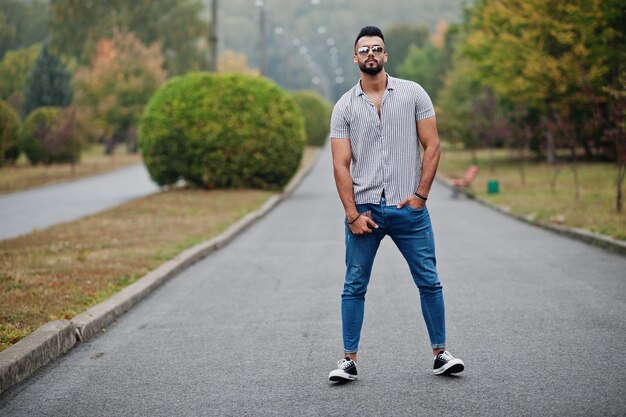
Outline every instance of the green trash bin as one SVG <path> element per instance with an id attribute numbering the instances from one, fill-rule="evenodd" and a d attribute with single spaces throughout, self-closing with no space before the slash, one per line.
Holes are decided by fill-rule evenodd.
<path id="1" fill-rule="evenodd" d="M 489 180 L 487 184 L 487 193 L 490 194 L 495 194 L 499 193 L 499 184 L 498 180 Z"/>

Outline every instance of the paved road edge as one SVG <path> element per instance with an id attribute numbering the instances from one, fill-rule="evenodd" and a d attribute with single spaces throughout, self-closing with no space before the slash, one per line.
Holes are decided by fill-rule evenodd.
<path id="1" fill-rule="evenodd" d="M 508 210 L 487 201 L 466 190 L 458 190 L 459 194 L 463 195 L 481 204 L 501 213 L 526 223 L 563 235 L 580 240 L 592 245 L 621 255 L 626 256 L 626 243 L 610 237 L 594 233 L 584 229 L 575 228 L 560 226 L 535 220 L 525 216 L 512 213 Z M 446 187 L 452 190 L 454 187 L 450 185 L 447 178 L 437 175 L 437 181 Z"/>
<path id="2" fill-rule="evenodd" d="M 104 331 L 107 326 L 135 305 L 163 283 L 185 269 L 228 243 L 241 232 L 264 216 L 292 193 L 313 168 L 324 149 L 320 148 L 308 164 L 293 177 L 281 194 L 272 197 L 266 201 L 262 207 L 246 215 L 218 236 L 184 251 L 171 260 L 166 262 L 111 297 L 70 320 L 60 320 L 47 323 L 14 345 L 0 353 L 0 394 L 22 381 L 42 367 L 68 351 L 81 342 L 85 342 Z"/>

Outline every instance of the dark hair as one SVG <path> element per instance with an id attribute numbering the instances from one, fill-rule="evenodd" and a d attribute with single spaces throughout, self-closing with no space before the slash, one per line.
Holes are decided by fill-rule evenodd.
<path id="1" fill-rule="evenodd" d="M 360 31 L 355 41 L 354 47 L 355 46 L 356 48 L 356 45 L 361 37 L 369 37 L 373 36 L 380 37 L 383 41 L 384 43 L 384 36 L 382 32 L 378 27 L 374 26 L 364 26 Z"/>

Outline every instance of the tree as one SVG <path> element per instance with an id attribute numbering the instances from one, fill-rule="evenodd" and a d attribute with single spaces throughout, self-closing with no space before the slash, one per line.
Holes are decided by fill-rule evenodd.
<path id="1" fill-rule="evenodd" d="M 435 103 L 438 100 L 439 92 L 443 86 L 447 72 L 452 68 L 454 52 L 459 34 L 459 25 L 449 25 L 445 22 L 440 22 L 437 31 L 431 38 L 431 40 L 427 40 L 420 46 L 415 45 L 411 46 L 404 60 L 398 68 L 398 73 L 400 77 L 415 81 L 422 85 L 428 92 Z"/>
<path id="2" fill-rule="evenodd" d="M 41 44 L 35 44 L 31 46 L 7 52 L 0 63 L 0 99 L 5 100 L 17 111 L 21 112 L 24 101 L 24 92 L 28 75 L 32 70 L 41 50 Z"/>
<path id="3" fill-rule="evenodd" d="M 622 186 L 626 173 L 626 71 L 622 71 L 619 78 L 621 86 L 618 88 L 606 88 L 611 99 L 609 116 L 612 123 L 606 128 L 602 138 L 606 146 L 606 151 L 614 157 L 617 166 L 616 185 L 616 209 L 619 213 L 623 211 L 623 195 Z"/>
<path id="4" fill-rule="evenodd" d="M 166 74 L 162 67 L 163 61 L 159 43 L 147 48 L 134 34 L 116 32 L 112 38 L 103 38 L 98 42 L 96 54 L 90 67 L 83 67 L 77 71 L 73 81 L 76 92 L 75 103 L 79 109 L 79 119 L 93 138 L 105 138 L 107 145 L 107 152 L 112 152 L 117 142 L 126 141 L 130 151 L 136 150 L 136 139 L 135 128 L 144 107 L 152 95 L 166 79 Z"/>
<path id="5" fill-rule="evenodd" d="M 0 166 L 4 165 L 7 163 L 14 163 L 19 155 L 19 134 L 20 122 L 19 117 L 14 109 L 7 103 L 1 100 L 0 101 Z"/>
<path id="6" fill-rule="evenodd" d="M 406 58 L 397 70 L 400 77 L 415 81 L 424 87 L 431 97 L 434 102 L 443 84 L 445 73 L 442 69 L 442 49 L 436 47 L 429 42 L 425 46 L 421 47 L 412 46 Z"/>
<path id="7" fill-rule="evenodd" d="M 179 74 L 190 71 L 208 68 L 208 46 L 206 39 L 209 24 L 200 16 L 202 5 L 198 0 L 149 0 L 137 1 L 115 0 L 104 2 L 88 2 L 81 0 L 51 0 L 50 5 L 51 12 L 52 46 L 57 50 L 77 59 L 83 64 L 91 62 L 96 50 L 96 46 L 101 38 L 113 36 L 114 31 L 133 32 L 145 45 L 160 44 L 165 61 L 165 66 L 169 74 Z"/>
<path id="8" fill-rule="evenodd" d="M 471 151 L 475 163 L 477 162 L 475 151 L 483 144 L 482 139 L 472 127 L 472 122 L 476 116 L 474 102 L 485 88 L 472 75 L 471 66 L 467 60 L 458 56 L 453 67 L 446 76 L 443 87 L 439 94 L 439 99 L 436 107 L 438 120 L 442 137 L 454 143 L 462 143 Z"/>
<path id="9" fill-rule="evenodd" d="M 600 91 L 603 85 L 613 85 L 611 66 L 618 61 L 613 43 L 624 35 L 619 25 L 619 3 L 613 1 L 591 0 L 587 1 L 579 0 L 564 2 L 553 0 L 484 0 L 476 4 L 466 26 L 467 36 L 463 51 L 475 70 L 476 76 L 484 84 L 492 86 L 497 95 L 510 102 L 523 104 L 542 113 L 544 117 L 544 124 L 556 114 L 573 116 L 577 114 L 574 110 L 584 104 L 581 100 L 583 86 L 589 86 L 595 91 Z M 553 135 L 546 131 L 546 145 L 548 161 L 553 163 L 555 156 L 555 143 Z"/>
<path id="10" fill-rule="evenodd" d="M 48 27 L 47 23 L 48 13 L 47 0 L 0 0 L 0 58 L 1 60 L 8 51 L 21 48 L 26 47 L 35 43 L 44 41 L 48 36 Z"/>
<path id="11" fill-rule="evenodd" d="M 389 59 L 385 66 L 385 71 L 393 75 L 397 74 L 399 68 L 406 58 L 412 47 L 423 47 L 428 41 L 430 34 L 428 27 L 423 25 L 417 26 L 413 26 L 406 24 L 395 24 L 384 31 L 385 37 L 385 48 L 389 55 Z"/>
<path id="12" fill-rule="evenodd" d="M 221 53 L 218 60 L 217 71 L 220 72 L 236 72 L 245 74 L 258 75 L 259 71 L 255 69 L 250 68 L 247 62 L 247 58 L 245 54 L 240 53 L 230 50 L 226 50 Z"/>
<path id="13" fill-rule="evenodd" d="M 70 84 L 71 76 L 57 56 L 50 53 L 47 44 L 44 44 L 32 70 L 29 75 L 26 83 L 25 94 L 25 103 L 21 114 L 25 116 L 38 107 L 47 106 L 55 106 L 66 107 L 71 103 L 72 97 L 72 92 Z"/>

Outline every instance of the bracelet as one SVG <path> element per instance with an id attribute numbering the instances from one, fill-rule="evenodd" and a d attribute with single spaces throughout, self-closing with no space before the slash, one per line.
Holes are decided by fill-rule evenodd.
<path id="1" fill-rule="evenodd" d="M 348 224 L 350 224 L 354 223 L 357 219 L 361 217 L 361 214 L 357 214 L 359 215 L 355 217 L 352 221 L 348 222 Z"/>
<path id="2" fill-rule="evenodd" d="M 419 199 L 425 202 L 427 201 L 427 197 L 422 196 L 422 195 L 417 192 L 415 192 L 414 195 Z"/>

